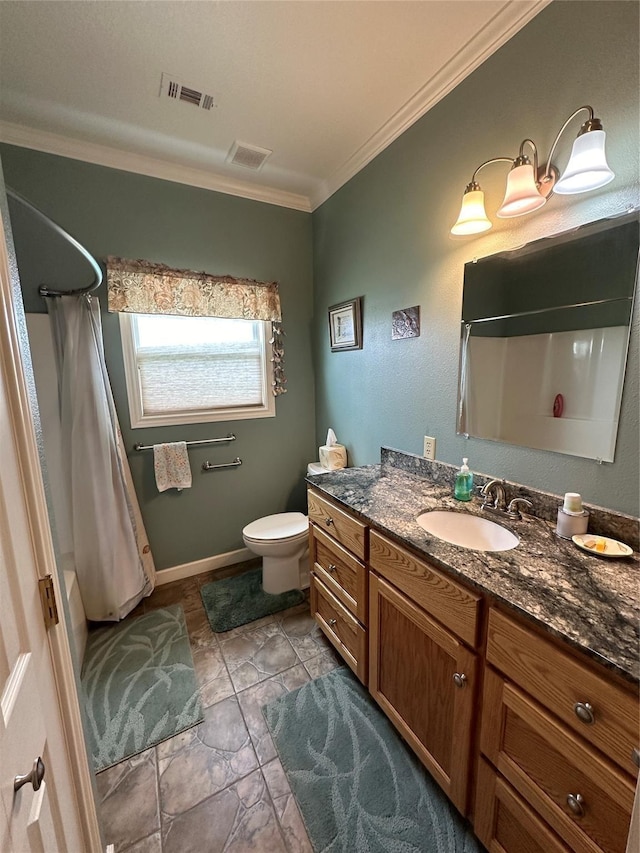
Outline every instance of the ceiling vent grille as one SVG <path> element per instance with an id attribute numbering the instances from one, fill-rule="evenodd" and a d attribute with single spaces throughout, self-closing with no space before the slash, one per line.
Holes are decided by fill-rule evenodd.
<path id="1" fill-rule="evenodd" d="M 206 93 L 192 86 L 188 86 L 180 82 L 172 75 L 163 72 L 161 79 L 160 97 L 167 97 L 173 100 L 184 102 L 208 111 L 217 106 L 215 96 Z"/>
<path id="2" fill-rule="evenodd" d="M 235 140 L 227 157 L 227 162 L 239 166 L 256 171 L 262 167 L 269 156 L 273 153 L 272 150 L 263 148 L 245 143 Z"/>

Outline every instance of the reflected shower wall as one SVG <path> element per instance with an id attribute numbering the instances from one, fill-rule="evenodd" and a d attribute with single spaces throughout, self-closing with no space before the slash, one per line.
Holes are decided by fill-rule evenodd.
<path id="1" fill-rule="evenodd" d="M 512 337 L 470 337 L 468 343 L 468 388 L 466 398 L 466 431 L 471 435 L 591 458 L 613 459 L 623 378 L 620 368 L 625 359 L 628 335 L 627 326 L 601 328 Z M 562 399 L 562 414 L 554 416 L 554 404 L 560 394 Z"/>

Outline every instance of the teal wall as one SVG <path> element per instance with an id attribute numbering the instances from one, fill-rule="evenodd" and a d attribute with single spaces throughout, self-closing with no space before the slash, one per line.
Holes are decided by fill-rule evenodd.
<path id="1" fill-rule="evenodd" d="M 314 286 L 316 401 L 316 430 L 319 441 L 331 425 L 349 449 L 351 465 L 377 462 L 382 444 L 421 454 L 424 434 L 437 437 L 437 459 L 458 464 L 464 454 L 476 470 L 556 492 L 579 491 L 589 501 L 636 515 L 639 511 L 638 299 L 636 304 L 615 463 L 601 465 L 579 458 L 456 436 L 456 417 L 459 336 L 464 263 L 621 211 L 638 203 L 639 6 L 636 2 L 554 2 L 314 213 Z M 534 138 L 544 159 L 559 128 L 574 108 L 591 103 L 607 130 L 607 154 L 616 178 L 609 186 L 587 195 L 555 197 L 540 212 L 513 220 L 497 220 L 494 213 L 503 198 L 506 164 L 489 166 L 479 176 L 494 229 L 474 238 L 452 238 L 448 231 L 458 215 L 462 194 L 476 165 L 494 156 L 514 156 L 523 137 Z M 328 343 L 327 307 L 355 296 L 363 296 L 363 350 L 331 354 Z M 391 311 L 420 304 L 422 332 L 419 338 L 391 341 Z M 561 140 L 556 160 L 564 168 L 581 122 L 577 119 Z"/>
<path id="2" fill-rule="evenodd" d="M 0 148 L 6 183 L 25 196 L 78 239 L 99 259 L 112 255 L 158 261 L 177 267 L 279 282 L 285 329 L 285 362 L 288 392 L 276 400 L 276 418 L 130 430 L 118 319 L 107 313 L 104 288 L 101 293 L 106 357 L 126 446 L 164 441 L 205 439 L 235 432 L 237 441 L 229 445 L 191 449 L 193 487 L 189 490 L 159 494 L 153 479 L 153 454 L 130 452 L 131 468 L 157 566 L 165 568 L 243 547 L 241 527 L 258 517 L 279 511 L 305 509 L 304 477 L 307 463 L 317 457 L 314 435 L 314 384 L 310 338 L 312 315 L 312 228 L 309 214 L 5 145 Z M 45 310 L 36 288 L 43 281 L 66 289 L 89 283 L 92 274 L 74 252 L 12 202 L 11 216 L 26 311 Z M 229 461 L 238 454 L 244 462 L 240 468 L 204 473 L 199 468 L 205 458 L 214 463 Z"/>

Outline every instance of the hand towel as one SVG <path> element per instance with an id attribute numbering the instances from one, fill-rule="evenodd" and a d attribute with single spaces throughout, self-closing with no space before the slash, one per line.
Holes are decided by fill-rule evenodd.
<path id="1" fill-rule="evenodd" d="M 181 490 L 192 486 L 192 478 L 186 442 L 165 443 L 153 446 L 154 454 L 154 468 L 157 487 L 160 493 L 172 487 Z"/>

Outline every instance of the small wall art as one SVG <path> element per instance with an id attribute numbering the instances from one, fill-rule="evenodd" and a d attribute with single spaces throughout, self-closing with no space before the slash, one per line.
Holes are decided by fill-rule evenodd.
<path id="1" fill-rule="evenodd" d="M 392 312 L 392 340 L 401 339 L 412 338 L 420 336 L 420 305 Z"/>
<path id="2" fill-rule="evenodd" d="M 360 297 L 329 307 L 328 312 L 331 352 L 362 349 L 362 325 L 361 298 Z"/>

